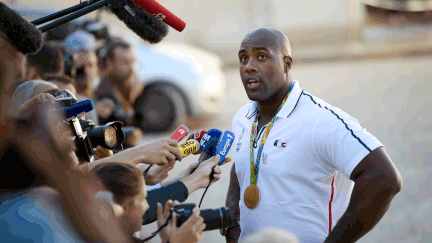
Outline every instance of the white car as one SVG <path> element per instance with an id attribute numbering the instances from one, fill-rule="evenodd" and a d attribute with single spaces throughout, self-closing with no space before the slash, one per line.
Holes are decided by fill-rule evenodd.
<path id="1" fill-rule="evenodd" d="M 139 60 L 138 76 L 147 85 L 143 93 L 135 103 L 136 112 L 143 116 L 141 127 L 146 131 L 159 131 L 176 128 L 186 117 L 200 117 L 220 113 L 226 100 L 226 80 L 222 71 L 222 61 L 216 54 L 193 47 L 177 43 L 170 43 L 163 41 L 157 44 L 151 45 L 142 40 L 138 36 L 111 23 L 109 19 L 102 18 L 101 22 L 107 24 L 110 32 L 114 36 L 119 36 L 135 46 Z M 51 10 L 13 7 L 28 20 L 33 20 L 55 12 Z"/>
<path id="2" fill-rule="evenodd" d="M 173 126 L 177 126 L 182 117 L 187 116 L 192 117 L 209 115 L 221 112 L 226 100 L 226 80 L 222 71 L 222 62 L 220 58 L 214 54 L 192 47 L 180 44 L 166 43 L 162 42 L 155 45 L 149 45 L 140 40 L 135 45 L 140 62 L 138 72 L 140 77 L 146 84 L 146 88 L 141 99 L 138 99 L 136 103 L 136 111 L 144 116 L 144 122 L 145 126 L 151 129 L 162 130 Z"/>

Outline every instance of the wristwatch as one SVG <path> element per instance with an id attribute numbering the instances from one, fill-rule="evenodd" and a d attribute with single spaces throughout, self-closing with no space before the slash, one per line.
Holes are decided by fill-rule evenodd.
<path id="1" fill-rule="evenodd" d="M 240 226 L 240 224 L 238 220 L 233 220 L 235 221 L 232 221 L 230 225 L 226 228 L 220 229 L 220 232 L 222 236 L 226 236 L 229 229 L 230 229 L 236 226 Z"/>

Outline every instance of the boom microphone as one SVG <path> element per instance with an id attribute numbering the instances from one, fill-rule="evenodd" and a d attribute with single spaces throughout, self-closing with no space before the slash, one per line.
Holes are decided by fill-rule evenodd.
<path id="1" fill-rule="evenodd" d="M 222 133 L 220 130 L 216 129 L 210 129 L 203 137 L 201 140 L 200 145 L 200 150 L 202 150 L 203 151 L 199 158 L 199 162 L 202 162 L 216 155 L 216 149 L 219 142 L 219 138 L 220 138 Z"/>
<path id="2" fill-rule="evenodd" d="M 184 30 L 186 23 L 164 7 L 156 1 L 154 0 L 133 0 L 135 4 L 154 16 L 158 19 L 161 20 L 175 29 L 180 32 Z"/>
<path id="3" fill-rule="evenodd" d="M 132 0 L 106 0 L 108 4 L 109 9 L 122 21 L 126 24 L 129 29 L 130 29 L 143 39 L 151 43 L 157 43 L 161 41 L 168 33 L 168 26 L 163 22 L 151 14 L 145 11 L 141 8 L 136 5 Z M 134 0 L 141 5 L 143 1 Z"/>
<path id="4" fill-rule="evenodd" d="M 37 28 L 22 17 L 19 13 L 12 9 L 2 2 L 0 2 L 0 22 L 4 25 L 0 26 L 0 31 L 4 32 L 4 33 L 10 41 L 11 45 L 12 45 L 20 52 L 24 54 L 35 54 L 41 49 L 43 41 L 42 40 L 42 34 Z"/>
<path id="5" fill-rule="evenodd" d="M 71 106 L 63 107 L 57 109 L 63 111 L 66 113 L 66 120 L 71 120 L 69 119 L 75 118 L 85 113 L 93 110 L 95 108 L 94 107 L 90 99 L 89 99 L 75 103 Z"/>
<path id="6" fill-rule="evenodd" d="M 188 137 L 188 140 L 193 139 L 194 139 L 200 143 L 202 138 L 207 131 L 203 130 L 198 130 L 200 131 L 197 131 L 192 134 Z M 198 147 L 198 151 L 193 153 L 194 154 L 200 154 L 202 152 Z"/>
<path id="7" fill-rule="evenodd" d="M 216 155 L 220 155 L 220 159 L 219 164 L 222 164 L 232 145 L 234 141 L 235 136 L 232 132 L 228 131 L 224 131 L 221 136 L 219 143 L 216 150 Z"/>

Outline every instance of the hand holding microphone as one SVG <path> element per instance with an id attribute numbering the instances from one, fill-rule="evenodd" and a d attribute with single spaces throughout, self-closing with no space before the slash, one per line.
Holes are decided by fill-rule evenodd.
<path id="1" fill-rule="evenodd" d="M 170 139 L 172 143 L 173 146 L 175 142 L 173 141 L 177 141 L 177 143 L 174 145 L 177 146 L 178 142 L 180 142 L 188 133 L 189 132 L 189 128 L 188 127 L 184 125 L 180 125 L 171 136 Z M 177 160 L 181 161 L 183 157 L 181 152 L 179 148 L 174 148 L 176 149 L 171 148 L 171 152 L 173 153 L 165 153 L 166 156 L 169 157 L 170 161 L 168 161 L 174 163 L 175 160 Z M 151 168 L 152 166 L 151 164 L 144 172 L 144 176 L 146 176 Z M 173 158 L 172 156 L 174 153 L 175 157 Z"/>

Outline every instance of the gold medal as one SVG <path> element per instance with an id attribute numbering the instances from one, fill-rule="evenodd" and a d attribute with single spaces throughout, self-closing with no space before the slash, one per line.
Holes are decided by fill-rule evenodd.
<path id="1" fill-rule="evenodd" d="M 251 184 L 246 189 L 244 194 L 244 198 L 245 204 L 248 208 L 253 209 L 257 207 L 260 201 L 260 190 L 258 187 L 258 186 Z"/>

